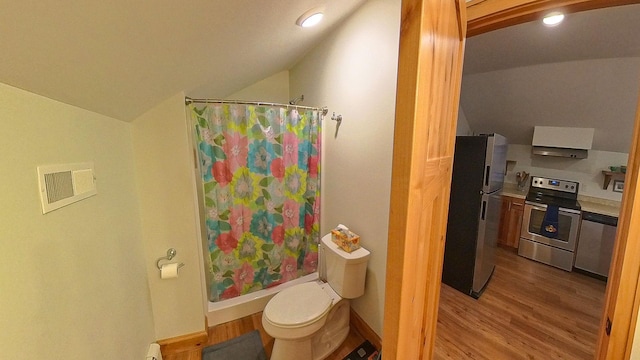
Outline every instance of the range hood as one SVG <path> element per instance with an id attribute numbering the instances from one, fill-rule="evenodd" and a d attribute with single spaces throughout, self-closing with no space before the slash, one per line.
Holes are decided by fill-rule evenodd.
<path id="1" fill-rule="evenodd" d="M 554 147 L 533 146 L 532 150 L 532 154 L 537 155 L 546 156 L 563 157 L 579 159 L 584 159 L 588 157 L 588 150 L 580 149 L 560 148 Z"/>
<path id="2" fill-rule="evenodd" d="M 532 144 L 532 154 L 536 155 L 562 157 L 581 159 L 587 158 L 589 149 L 591 149 L 592 145 L 594 130 L 593 128 L 575 128 L 563 127 L 535 126 Z"/>

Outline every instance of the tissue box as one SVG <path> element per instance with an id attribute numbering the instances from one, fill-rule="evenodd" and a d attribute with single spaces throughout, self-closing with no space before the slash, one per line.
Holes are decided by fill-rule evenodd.
<path id="1" fill-rule="evenodd" d="M 361 247 L 360 246 L 359 241 L 360 241 L 360 237 L 354 233 L 350 231 L 343 232 L 338 230 L 332 230 L 332 241 L 339 247 L 343 250 L 349 253 Z"/>

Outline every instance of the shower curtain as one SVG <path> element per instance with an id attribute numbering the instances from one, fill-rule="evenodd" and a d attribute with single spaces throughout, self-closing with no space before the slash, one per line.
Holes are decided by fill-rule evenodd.
<path id="1" fill-rule="evenodd" d="M 216 301 L 231 298 L 276 285 L 316 271 L 318 258 L 320 199 L 320 110 L 292 106 L 256 105 L 218 103 L 201 106 L 190 104 L 190 113 L 195 126 L 200 171 L 202 178 L 208 243 L 209 271 L 209 300 Z"/>

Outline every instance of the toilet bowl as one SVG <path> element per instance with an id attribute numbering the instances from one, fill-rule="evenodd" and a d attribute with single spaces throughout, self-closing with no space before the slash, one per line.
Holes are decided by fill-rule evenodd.
<path id="1" fill-rule="evenodd" d="M 342 299 L 325 283 L 319 282 L 310 282 L 285 289 L 270 301 L 265 308 L 262 319 L 263 327 L 267 333 L 276 339 L 272 353 L 271 359 L 276 360 L 294 359 L 299 360 L 306 359 L 320 360 L 327 356 L 344 341 L 348 333 L 349 327 L 349 301 Z M 346 311 L 338 312 L 337 308 L 346 308 Z M 317 346 L 314 352 L 314 344 Z M 332 331 L 327 331 L 330 327 Z"/>
<path id="2" fill-rule="evenodd" d="M 327 282 L 317 281 L 301 284 L 285 289 L 273 297 L 267 304 L 263 313 L 262 322 L 264 330 L 275 339 L 271 360 L 323 360 L 341 345 L 349 333 L 349 298 L 356 298 L 363 294 L 367 263 L 370 253 L 363 247 L 349 254 L 338 248 L 331 240 L 331 234 L 322 237 L 319 257 L 321 277 L 326 273 Z"/>

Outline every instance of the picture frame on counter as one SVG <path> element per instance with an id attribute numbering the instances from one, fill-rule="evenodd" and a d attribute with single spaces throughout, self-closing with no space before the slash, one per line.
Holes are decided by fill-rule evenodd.
<path id="1" fill-rule="evenodd" d="M 624 181 L 620 180 L 614 180 L 613 185 L 612 191 L 622 193 L 624 189 Z"/>

